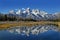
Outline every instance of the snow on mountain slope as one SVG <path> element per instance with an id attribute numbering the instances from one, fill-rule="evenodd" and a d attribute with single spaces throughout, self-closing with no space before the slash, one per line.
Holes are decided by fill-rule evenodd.
<path id="1" fill-rule="evenodd" d="M 15 13 L 19 15 L 20 15 L 21 12 L 22 14 L 21 10 L 19 10 Z"/>
<path id="2" fill-rule="evenodd" d="M 13 10 L 9 11 L 9 14 L 14 14 L 15 16 L 15 14 L 24 19 L 29 19 L 30 18 L 36 20 L 40 20 L 51 19 L 51 20 L 57 16 L 53 14 L 48 14 L 47 12 L 39 10 L 40 9 L 32 9 L 32 10 L 29 8 L 25 8 L 27 9 L 21 8 L 23 9 L 20 9 L 16 11 Z"/>

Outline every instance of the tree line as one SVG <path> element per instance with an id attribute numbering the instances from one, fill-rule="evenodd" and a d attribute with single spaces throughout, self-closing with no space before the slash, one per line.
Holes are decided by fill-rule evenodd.
<path id="1" fill-rule="evenodd" d="M 24 19 L 18 16 L 13 16 L 5 14 L 0 14 L 0 21 L 35 21 L 37 20 L 29 19 Z"/>
<path id="2" fill-rule="evenodd" d="M 13 16 L 5 14 L 0 14 L 0 21 L 42 21 L 40 20 L 35 20 L 30 18 L 26 19 L 24 19 L 18 16 Z M 53 20 L 49 19 L 47 20 L 43 20 L 46 21 L 60 21 L 60 19 L 57 19 Z"/>

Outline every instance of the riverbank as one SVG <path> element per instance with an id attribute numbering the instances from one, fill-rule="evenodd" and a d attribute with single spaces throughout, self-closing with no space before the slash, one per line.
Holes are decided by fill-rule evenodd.
<path id="1" fill-rule="evenodd" d="M 7 21 L 3 22 L 0 22 L 0 29 L 4 29 L 17 26 L 29 26 L 30 27 L 36 25 L 43 25 L 50 24 L 57 25 L 59 29 L 60 27 L 60 22 L 56 22 L 48 21 L 41 21 L 37 22 L 29 21 Z"/>

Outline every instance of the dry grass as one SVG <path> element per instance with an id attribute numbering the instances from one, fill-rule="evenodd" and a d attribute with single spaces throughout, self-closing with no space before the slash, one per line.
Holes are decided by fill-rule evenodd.
<path id="1" fill-rule="evenodd" d="M 12 23 L 8 22 L 1 24 L 0 22 L 0 29 L 4 29 L 17 26 L 29 26 L 30 27 L 34 25 L 41 25 L 52 24 L 58 25 L 60 29 L 60 22 L 56 22 L 46 21 L 34 22 L 31 21 L 27 22 L 28 21 L 24 22 L 20 21 L 22 22 L 10 22 Z"/>

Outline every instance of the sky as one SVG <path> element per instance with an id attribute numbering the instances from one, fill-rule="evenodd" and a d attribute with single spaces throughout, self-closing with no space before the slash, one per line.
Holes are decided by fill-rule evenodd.
<path id="1" fill-rule="evenodd" d="M 10 10 L 18 9 L 21 8 L 19 9 L 23 8 L 27 8 L 28 7 L 32 9 L 39 9 L 47 12 L 50 13 L 60 12 L 60 0 L 0 0 L 0 12 L 5 13 L 6 13 Z"/>

